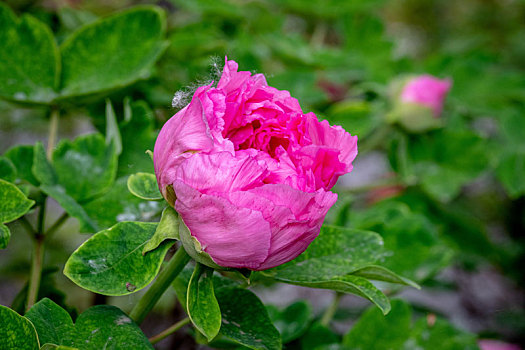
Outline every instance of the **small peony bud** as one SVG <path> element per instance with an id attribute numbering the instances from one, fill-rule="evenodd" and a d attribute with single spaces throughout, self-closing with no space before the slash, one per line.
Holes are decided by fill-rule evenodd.
<path id="1" fill-rule="evenodd" d="M 418 133 L 427 131 L 442 126 L 441 114 L 446 96 L 451 87 L 452 83 L 449 79 L 442 80 L 429 75 L 423 75 L 406 79 L 394 83 L 392 88 L 393 110 L 388 114 L 387 119 L 390 123 L 397 123 L 410 132 Z"/>

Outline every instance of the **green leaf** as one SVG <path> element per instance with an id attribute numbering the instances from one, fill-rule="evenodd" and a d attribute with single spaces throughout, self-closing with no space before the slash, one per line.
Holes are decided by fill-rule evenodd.
<path id="1" fill-rule="evenodd" d="M 33 205 L 35 201 L 30 200 L 13 184 L 4 180 L 0 179 L 0 198 L 3 198 L 0 202 L 0 223 L 7 223 L 17 219 L 29 211 L 29 210 Z"/>
<path id="2" fill-rule="evenodd" d="M 109 229 L 99 232 L 86 241 L 71 255 L 64 268 L 64 274 L 75 283 L 85 289 L 104 295 L 128 295 L 145 287 L 154 279 L 158 272 L 167 251 L 174 242 L 168 242 L 159 249 L 142 256 L 142 248 L 154 234 L 157 224 L 153 223 L 123 222 L 117 224 Z"/>
<path id="3" fill-rule="evenodd" d="M 110 188 L 114 181 L 116 175 L 117 163 L 117 156 L 112 145 L 107 146 L 103 137 L 99 134 L 89 134 L 77 138 L 72 142 L 68 140 L 64 140 L 59 143 L 53 153 L 52 158 L 52 164 L 58 178 L 58 183 L 63 186 L 68 194 L 77 201 L 84 201 L 94 197 L 103 193 Z"/>
<path id="4" fill-rule="evenodd" d="M 99 305 L 90 308 L 79 316 L 75 324 L 75 331 L 71 340 L 71 346 L 85 350 L 114 349 L 153 349 L 147 338 L 136 324 L 124 313 L 119 309 L 113 306 L 105 305 Z"/>
<path id="5" fill-rule="evenodd" d="M 222 323 L 220 333 L 226 337 L 231 339 L 242 345 L 251 349 L 255 349 L 278 350 L 282 348 L 281 338 L 278 331 L 270 321 L 267 310 L 257 296 L 248 290 L 236 288 L 226 288 L 217 290 L 216 295 L 220 308 L 222 316 Z"/>
<path id="6" fill-rule="evenodd" d="M 184 268 L 178 275 L 172 283 L 172 287 L 174 288 L 175 292 L 180 303 L 184 309 L 186 313 L 188 313 L 187 308 L 187 294 L 189 282 L 193 274 L 194 268 L 189 264 L 184 267 Z M 218 289 L 216 285 L 215 287 L 216 291 Z"/>
<path id="7" fill-rule="evenodd" d="M 112 142 L 115 147 L 115 154 L 120 155 L 122 151 L 122 142 L 119 128 L 118 127 L 117 119 L 113 108 L 110 99 L 106 99 L 106 145 L 110 145 Z"/>
<path id="8" fill-rule="evenodd" d="M 210 341 L 217 335 L 221 326 L 221 311 L 214 293 L 213 282 L 213 269 L 204 265 L 197 263 L 189 283 L 187 293 L 187 305 L 188 315 L 194 326 Z"/>
<path id="9" fill-rule="evenodd" d="M 41 185 L 40 189 L 45 193 L 56 200 L 65 211 L 71 216 L 79 220 L 80 226 L 80 232 L 95 232 L 98 230 L 98 226 L 88 215 L 82 206 L 66 193 L 64 188 L 59 185 Z"/>
<path id="10" fill-rule="evenodd" d="M 0 249 L 5 249 L 7 246 L 9 242 L 11 235 L 9 228 L 5 225 L 4 224 L 0 224 Z"/>
<path id="11" fill-rule="evenodd" d="M 466 130 L 450 130 L 444 129 L 423 135 L 411 136 L 399 136 L 406 139 L 394 139 L 390 152 L 391 163 L 395 171 L 399 171 L 408 183 L 412 183 L 415 179 L 429 195 L 443 202 L 448 202 L 459 194 L 462 186 L 473 180 L 487 168 L 489 151 L 487 141 L 470 131 Z"/>
<path id="12" fill-rule="evenodd" d="M 149 76 L 151 67 L 163 51 L 165 47 L 163 40 L 166 27 L 164 13 L 160 8 L 149 6 L 141 6 L 124 11 L 109 17 L 98 20 L 82 27 L 71 35 L 61 46 L 62 62 L 62 96 L 69 98 L 76 96 L 103 92 L 122 87 Z"/>
<path id="13" fill-rule="evenodd" d="M 71 349 L 76 348 L 84 350 L 115 349 L 153 349 L 148 340 L 137 325 L 124 313 L 114 306 L 102 305 L 92 307 L 79 316 L 74 324 L 65 310 L 48 299 L 43 299 L 32 307 L 26 315 L 34 324 L 42 343 L 51 343 L 49 349 Z"/>
<path id="14" fill-rule="evenodd" d="M 386 316 L 382 315 L 376 308 L 369 308 L 361 317 L 348 333 L 343 337 L 343 344 L 349 349 L 362 350 L 367 349 L 382 350 L 399 349 L 407 339 L 410 331 L 411 317 L 411 311 L 409 306 L 405 303 L 399 300 L 392 300 L 392 311 Z"/>
<path id="15" fill-rule="evenodd" d="M 127 177 L 123 177 L 116 180 L 109 191 L 105 193 L 101 196 L 83 205 L 84 210 L 87 214 L 96 224 L 99 228 L 108 228 L 119 222 L 126 221 L 150 221 L 160 214 L 164 205 L 162 202 L 150 201 L 141 200 L 130 193 L 127 188 Z"/>
<path id="16" fill-rule="evenodd" d="M 381 275 L 377 269 L 372 273 L 376 267 L 376 263 L 384 258 L 386 253 L 383 247 L 383 242 L 380 236 L 373 232 L 324 225 L 321 229 L 320 234 L 302 255 L 292 261 L 272 269 L 260 272 L 264 275 L 285 283 L 315 288 L 330 289 L 341 292 L 355 294 L 369 300 L 378 306 L 385 314 L 389 312 L 390 305 L 386 296 L 365 278 L 359 276 L 359 272 L 366 274 L 368 270 L 370 277 L 387 279 L 391 282 L 399 282 L 403 284 L 414 285 L 411 281 L 400 277 L 385 269 L 381 269 Z"/>
<path id="17" fill-rule="evenodd" d="M 154 113 L 144 101 L 138 101 L 130 104 L 128 99 L 124 103 L 125 116 L 124 121 L 120 126 L 123 147 L 123 151 L 119 158 L 119 165 L 118 172 L 119 176 L 132 174 L 138 172 L 145 172 L 154 173 L 152 158 L 145 154 L 147 150 L 153 150 L 157 134 L 155 131 L 155 122 Z"/>
<path id="18" fill-rule="evenodd" d="M 51 31 L 47 26 L 29 15 L 25 15 L 18 19 L 6 5 L 0 3 L 0 74 L 2 78 L 0 82 L 0 97 L 13 101 L 24 103 L 34 103 L 45 104 L 51 102 L 54 98 L 60 72 L 60 65 L 58 49 Z"/>
<path id="19" fill-rule="evenodd" d="M 365 278 L 348 274 L 350 275 L 336 276 L 317 281 L 301 282 L 293 282 L 292 284 L 313 288 L 328 289 L 344 293 L 351 293 L 367 299 L 376 305 L 385 315 L 388 314 L 391 308 L 388 298 L 377 288 L 369 281 Z"/>
<path id="20" fill-rule="evenodd" d="M 448 248 L 439 236 L 436 228 L 427 217 L 420 213 L 413 212 L 407 204 L 400 202 L 396 199 L 381 202 L 366 210 L 352 210 L 348 221 L 356 228 L 380 233 L 383 237 L 385 248 L 394 253 L 382 265 L 403 275 L 418 281 L 423 281 L 434 275 L 448 265 L 453 255 L 452 250 Z M 411 281 L 405 280 L 400 284 L 406 284 L 414 286 Z"/>
<path id="21" fill-rule="evenodd" d="M 16 168 L 9 158 L 2 156 L 0 156 L 0 178 L 9 182 L 14 182 L 16 178 Z"/>
<path id="22" fill-rule="evenodd" d="M 140 198 L 148 200 L 159 200 L 163 198 L 159 190 L 157 183 L 156 177 L 154 174 L 146 173 L 137 173 L 132 175 L 128 179 L 128 188 L 131 193 Z"/>
<path id="23" fill-rule="evenodd" d="M 7 150 L 4 155 L 11 160 L 15 167 L 18 179 L 26 181 L 35 186 L 39 185 L 38 181 L 33 174 L 32 170 L 34 154 L 34 145 L 17 145 Z"/>
<path id="24" fill-rule="evenodd" d="M 164 210 L 160 221 L 157 227 L 153 236 L 146 244 L 143 249 L 142 254 L 145 254 L 155 249 L 164 241 L 169 239 L 172 240 L 180 240 L 179 233 L 179 219 L 178 214 L 171 206 L 167 206 Z"/>
<path id="25" fill-rule="evenodd" d="M 301 349 L 306 350 L 314 350 L 324 345 L 335 344 L 340 342 L 339 336 L 332 331 L 332 330 L 318 322 L 312 324 L 305 334 L 300 338 Z"/>
<path id="26" fill-rule="evenodd" d="M 501 155 L 496 171 L 498 178 L 511 198 L 517 198 L 520 196 L 525 194 L 525 181 L 522 180 L 525 178 L 525 150 L 518 150 L 514 149 L 511 151 L 507 151 Z"/>
<path id="27" fill-rule="evenodd" d="M 39 344 L 35 328 L 31 322 L 26 318 L 21 316 L 14 311 L 4 306 L 0 305 L 0 349 L 35 350 L 39 350 Z"/>
<path id="28" fill-rule="evenodd" d="M 405 349 L 411 349 L 440 350 L 479 350 L 476 335 L 463 331 L 457 329 L 446 321 L 439 318 L 433 323 L 429 324 L 425 318 L 422 318 L 417 321 L 411 333 L 410 339 L 405 344 Z"/>
<path id="29" fill-rule="evenodd" d="M 312 309 L 309 303 L 305 301 L 298 301 L 283 309 L 285 310 L 279 311 L 276 307 L 267 306 L 270 318 L 275 326 L 279 331 L 281 335 L 283 344 L 285 344 L 298 338 L 307 330 L 311 320 L 313 318 Z"/>
<path id="30" fill-rule="evenodd" d="M 363 277 L 371 280 L 388 282 L 393 283 L 400 284 L 413 287 L 420 290 L 420 286 L 416 283 L 408 279 L 398 275 L 386 268 L 381 266 L 374 265 L 370 265 L 362 268 L 352 273 L 352 275 L 357 276 Z"/>
<path id="31" fill-rule="evenodd" d="M 373 232 L 330 226 L 325 225 L 321 228 L 321 232 L 305 252 L 292 261 L 272 269 L 264 271 L 263 274 L 268 275 L 277 280 L 288 283 L 305 282 L 320 282 L 329 280 L 334 277 L 346 275 L 366 266 L 372 265 L 385 256 L 382 239 L 379 235 Z"/>
<path id="32" fill-rule="evenodd" d="M 39 183 L 46 185 L 56 185 L 58 180 L 56 173 L 53 167 L 47 158 L 46 152 L 42 143 L 41 142 L 37 142 L 34 147 L 32 166 L 32 172 L 35 177 Z"/>
<path id="33" fill-rule="evenodd" d="M 39 349 L 42 350 L 79 350 L 76 348 L 74 348 L 66 346 L 51 344 L 45 344 Z"/>
<path id="34" fill-rule="evenodd" d="M 68 312 L 52 301 L 48 298 L 44 298 L 37 303 L 26 313 L 25 317 L 29 319 L 33 324 L 37 332 L 39 340 L 41 344 L 46 344 L 46 343 L 59 345 L 66 344 L 68 338 L 68 334 L 73 330 L 73 322 Z"/>
<path id="35" fill-rule="evenodd" d="M 6 248 L 10 238 L 10 232 L 7 226 L 2 224 L 16 220 L 28 212 L 35 202 L 30 200 L 13 184 L 4 180 L 0 179 L 0 198 L 3 198 L 0 202 L 0 249 L 4 249 Z"/>

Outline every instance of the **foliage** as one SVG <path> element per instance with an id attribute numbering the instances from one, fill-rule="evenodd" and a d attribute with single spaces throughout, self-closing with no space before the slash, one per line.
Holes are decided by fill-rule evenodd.
<path id="1" fill-rule="evenodd" d="M 443 271 L 475 271 L 490 265 L 519 284 L 525 281 L 522 265 L 525 200 L 525 76 L 523 69 L 524 3 L 470 2 L 452 3 L 441 0 L 302 1 L 298 0 L 237 2 L 232 0 L 162 1 L 155 5 L 137 5 L 138 1 L 97 2 L 73 2 L 64 7 L 40 1 L 10 1 L 0 4 L 0 245 L 1 286 L 23 286 L 14 300 L 0 299 L 0 317 L 0 349 L 50 349 L 151 348 L 156 341 L 132 305 L 144 306 L 143 316 L 154 307 L 133 299 L 104 298 L 107 305 L 88 306 L 89 298 L 70 282 L 98 295 L 135 297 L 153 281 L 145 296 L 162 293 L 155 288 L 172 286 L 188 320 L 194 341 L 214 348 L 289 349 L 477 349 L 477 335 L 458 328 L 434 307 L 399 299 L 398 292 L 414 286 L 412 294 L 441 289 L 459 293 L 465 287 L 444 282 Z M 176 269 L 164 260 L 172 257 L 185 224 L 162 198 L 157 185 L 150 155 L 160 126 L 175 112 L 168 107 L 176 91 L 175 108 L 182 108 L 198 86 L 217 80 L 225 55 L 243 67 L 267 74 L 270 85 L 290 91 L 304 109 L 359 136 L 359 155 L 352 176 L 366 177 L 366 157 L 383 159 L 384 174 L 360 187 L 350 186 L 344 177 L 338 186 L 339 199 L 314 242 L 295 260 L 266 271 L 216 270 L 192 262 L 183 269 L 189 258 L 181 258 Z M 397 125 L 389 124 L 386 117 L 395 104 L 395 82 L 408 75 L 425 73 L 454 81 L 444 109 L 440 129 L 412 134 Z M 285 284 L 320 289 L 335 299 L 319 316 L 314 299 L 276 306 L 265 303 L 260 290 Z M 342 294 L 354 294 L 375 304 L 365 311 L 355 306 L 345 314 L 345 303 L 338 304 Z M 486 330 L 486 335 L 524 340 L 519 326 Z M 58 269 L 70 279 L 56 284 L 50 273 Z M 169 312 L 163 300 L 153 312 L 157 315 Z M 341 321 L 348 330 L 343 333 L 332 323 Z"/>

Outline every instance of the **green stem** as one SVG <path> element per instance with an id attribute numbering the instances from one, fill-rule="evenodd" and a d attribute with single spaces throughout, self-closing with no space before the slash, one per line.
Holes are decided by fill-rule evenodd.
<path id="1" fill-rule="evenodd" d="M 44 250 L 43 236 L 37 236 L 34 245 L 32 260 L 28 290 L 27 302 L 26 309 L 28 310 L 34 305 L 37 300 L 40 283 Z"/>
<path id="2" fill-rule="evenodd" d="M 334 298 L 332 302 L 326 310 L 321 319 L 320 323 L 325 326 L 328 327 L 336 312 L 338 308 L 340 300 L 344 294 L 340 292 L 336 292 L 334 296 Z"/>
<path id="3" fill-rule="evenodd" d="M 155 344 L 159 342 L 180 329 L 186 325 L 190 323 L 190 319 L 188 317 L 181 320 L 165 330 L 158 334 L 150 338 L 149 339 L 149 340 L 151 344 Z"/>
<path id="4" fill-rule="evenodd" d="M 46 238 L 50 236 L 57 231 L 64 222 L 69 218 L 69 214 L 65 212 L 53 223 L 53 225 L 46 231 L 45 236 Z"/>
<path id="5" fill-rule="evenodd" d="M 130 316 L 137 324 L 141 324 L 149 312 L 157 302 L 184 267 L 190 260 L 189 256 L 186 252 L 183 247 L 180 247 L 172 258 L 158 276 L 151 286 L 131 311 Z"/>
<path id="6" fill-rule="evenodd" d="M 49 129 L 48 138 L 47 151 L 47 155 L 48 159 L 51 159 L 52 153 L 55 146 L 57 135 L 58 125 L 59 113 L 59 109 L 56 107 L 52 107 L 51 112 Z"/>
<path id="7" fill-rule="evenodd" d="M 35 236 L 36 232 L 35 230 L 29 221 L 26 217 L 27 216 L 23 216 L 20 220 L 20 222 L 24 227 L 28 233 L 31 237 L 32 238 Z"/>

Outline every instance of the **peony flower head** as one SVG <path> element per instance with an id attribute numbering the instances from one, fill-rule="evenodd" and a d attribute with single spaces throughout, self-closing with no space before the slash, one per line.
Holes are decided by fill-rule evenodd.
<path id="1" fill-rule="evenodd" d="M 446 97 L 452 85 L 451 79 L 439 79 L 430 75 L 421 75 L 408 78 L 394 82 L 393 87 L 394 110 L 387 116 L 389 122 L 396 122 L 403 126 L 406 130 L 413 132 L 421 132 L 436 128 L 442 125 L 440 118 Z"/>
<path id="2" fill-rule="evenodd" d="M 222 75 L 216 87 L 211 84 L 197 89 L 190 103 L 165 123 L 157 139 L 154 150 L 154 166 L 160 190 L 169 203 L 174 206 L 186 227 L 182 231 L 192 236 L 181 239 L 185 247 L 197 260 L 199 253 L 205 253 L 215 264 L 224 267 L 264 270 L 290 261 L 303 252 L 319 233 L 324 217 L 338 196 L 330 191 L 340 176 L 352 171 L 352 162 L 357 154 L 357 138 L 338 126 L 330 126 L 327 121 L 319 121 L 313 113 L 303 113 L 298 101 L 287 92 L 269 86 L 263 75 L 238 70 L 237 62 L 226 60 Z"/>

